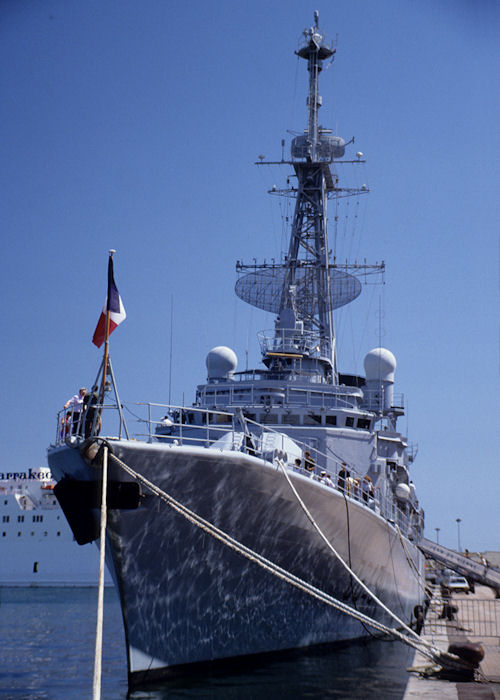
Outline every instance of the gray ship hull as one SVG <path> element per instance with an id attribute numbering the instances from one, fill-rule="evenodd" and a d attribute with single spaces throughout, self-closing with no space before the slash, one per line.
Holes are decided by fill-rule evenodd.
<path id="1" fill-rule="evenodd" d="M 107 561 L 121 597 L 127 645 L 130 682 L 161 674 L 173 666 L 358 638 L 371 634 L 366 626 L 281 580 L 193 525 L 164 502 L 144 489 L 139 508 L 131 509 L 109 508 L 108 517 Z M 281 471 L 267 461 L 233 451 L 110 440 L 110 449 L 116 456 L 174 498 L 251 549 L 328 594 L 385 623 L 395 623 L 362 591 L 328 548 L 306 516 Z M 339 491 L 290 471 L 294 485 L 322 531 L 344 559 L 371 590 L 406 623 L 411 621 L 414 606 L 422 603 L 423 591 L 415 571 L 423 572 L 423 556 L 412 542 L 403 539 L 394 527 L 366 505 L 344 497 Z M 49 464 L 56 479 L 99 480 L 100 469 L 87 465 L 76 448 L 62 447 L 49 450 Z M 130 477 L 110 458 L 109 481 L 130 481 Z M 93 508 L 92 516 L 97 522 L 100 510 Z"/>

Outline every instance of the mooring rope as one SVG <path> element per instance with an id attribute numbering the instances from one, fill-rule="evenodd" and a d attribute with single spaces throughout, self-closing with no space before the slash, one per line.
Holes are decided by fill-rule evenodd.
<path id="1" fill-rule="evenodd" d="M 450 654 L 443 652 L 421 639 L 411 630 L 416 639 L 410 637 L 395 628 L 391 628 L 384 624 L 353 608 L 282 568 L 244 545 L 182 504 L 129 466 L 110 451 L 111 459 L 132 477 L 141 483 L 178 513 L 205 532 L 275 576 L 320 601 L 382 632 L 389 634 L 412 647 L 426 657 L 435 662 L 442 664 L 445 660 L 451 664 L 456 665 L 459 660 Z"/>
<path id="2" fill-rule="evenodd" d="M 282 460 L 277 460 L 278 463 L 293 493 L 302 509 L 317 532 L 337 559 L 357 583 L 386 613 L 396 621 L 401 628 L 411 635 L 415 637 L 421 642 L 423 641 L 413 630 L 382 602 L 366 585 L 356 574 L 349 565 L 340 555 L 323 532 L 315 520 L 297 491 L 289 476 L 288 471 Z M 432 644 L 428 646 L 432 649 Z"/>
<path id="3" fill-rule="evenodd" d="M 412 559 L 407 550 L 402 533 L 400 529 L 399 525 L 395 524 L 395 527 L 400 539 L 403 550 L 404 550 L 405 556 L 411 569 L 413 570 L 417 583 L 425 595 L 425 582 L 421 574 Z"/>
<path id="4" fill-rule="evenodd" d="M 102 477 L 101 506 L 100 540 L 99 578 L 98 593 L 98 599 L 94 661 L 93 692 L 93 700 L 100 700 L 101 696 L 102 666 L 103 619 L 104 607 L 104 585 L 106 530 L 107 518 L 107 481 L 108 447 L 104 443 L 103 450 Z"/>

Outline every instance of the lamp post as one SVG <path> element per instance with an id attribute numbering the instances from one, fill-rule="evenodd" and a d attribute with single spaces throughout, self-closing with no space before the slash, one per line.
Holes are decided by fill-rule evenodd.
<path id="1" fill-rule="evenodd" d="M 461 518 L 457 518 L 456 520 L 457 524 L 457 531 L 458 543 L 458 547 L 457 551 L 459 552 L 461 551 L 460 536 L 460 528 Z"/>
<path id="2" fill-rule="evenodd" d="M 438 527 L 435 528 L 436 534 L 436 543 L 439 544 L 439 536 L 440 528 Z"/>

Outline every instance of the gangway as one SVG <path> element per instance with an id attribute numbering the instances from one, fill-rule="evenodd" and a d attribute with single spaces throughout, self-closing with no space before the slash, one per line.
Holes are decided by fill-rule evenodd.
<path id="1" fill-rule="evenodd" d="M 433 542 L 424 537 L 419 544 L 421 551 L 426 555 L 441 563 L 460 574 L 468 577 L 479 583 L 494 588 L 500 594 L 500 570 L 496 569 L 484 564 L 475 561 L 455 551 Z"/>

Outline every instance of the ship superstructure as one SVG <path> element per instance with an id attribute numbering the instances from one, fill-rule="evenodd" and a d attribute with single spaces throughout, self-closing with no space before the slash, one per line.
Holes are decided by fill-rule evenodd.
<path id="1" fill-rule="evenodd" d="M 117 399 L 119 430 L 111 437 L 106 431 L 107 400 L 94 407 L 104 426 L 85 439 L 77 427 L 69 436 L 60 432 L 61 412 L 54 444 L 49 449 L 49 465 L 59 481 L 55 490 L 79 544 L 98 539 L 103 449 L 109 454 L 107 541 L 108 563 L 121 598 L 126 633 L 129 676 L 131 683 L 165 673 L 174 666 L 360 637 L 370 634 L 360 615 L 385 623 L 395 616 L 389 609 L 396 606 L 398 625 L 409 624 L 424 595 L 423 558 L 417 546 L 423 532 L 423 516 L 409 472 L 412 455 L 396 423 L 404 408 L 394 393 L 395 358 L 387 348 L 376 348 L 365 354 L 365 376 L 341 373 L 338 365 L 333 313 L 361 294 L 360 274 L 382 273 L 384 264 L 341 264 L 331 255 L 327 232 L 327 201 L 352 195 L 354 190 L 342 188 L 337 168 L 345 162 L 346 141 L 320 125 L 318 80 L 324 61 L 333 57 L 334 49 L 320 30 L 316 13 L 313 27 L 305 31 L 298 53 L 308 69 L 307 129 L 292 140 L 290 165 L 293 183 L 272 193 L 295 198 L 288 250 L 281 264 L 237 264 L 236 292 L 242 300 L 276 315 L 274 330 L 259 335 L 264 368 L 237 372 L 237 355 L 222 345 L 207 353 L 207 382 L 198 386 L 194 403 L 189 407 L 143 404 L 144 414 L 133 440 L 123 428 L 122 403 Z M 106 352 L 103 364 L 111 388 L 116 383 Z"/>

